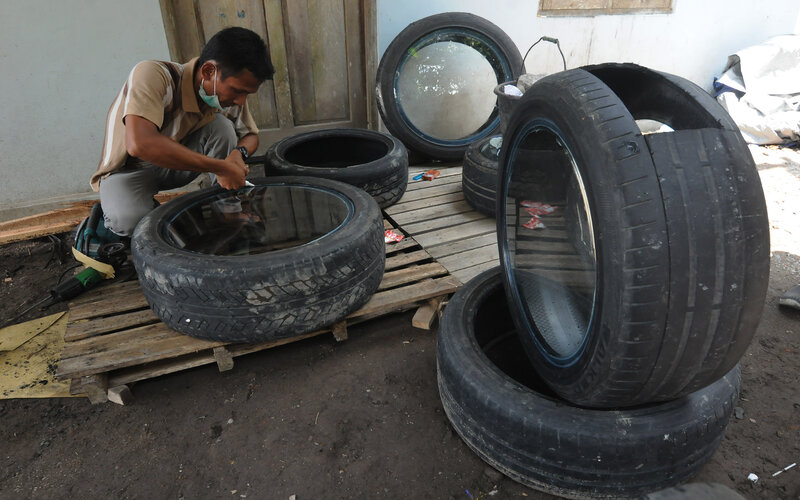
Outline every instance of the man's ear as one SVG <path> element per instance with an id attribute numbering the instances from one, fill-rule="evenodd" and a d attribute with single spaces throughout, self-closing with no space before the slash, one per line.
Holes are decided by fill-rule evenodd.
<path id="1" fill-rule="evenodd" d="M 200 68 L 200 73 L 203 79 L 207 80 L 211 80 L 214 78 L 214 74 L 216 66 L 216 62 L 213 60 L 208 60 L 203 63 Z"/>

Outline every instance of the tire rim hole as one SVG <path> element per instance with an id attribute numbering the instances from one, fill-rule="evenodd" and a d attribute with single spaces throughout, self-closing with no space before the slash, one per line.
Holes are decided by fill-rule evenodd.
<path id="1" fill-rule="evenodd" d="M 327 168 L 341 168 L 370 163 L 386 156 L 390 150 L 390 146 L 382 141 L 371 139 L 339 135 L 306 140 L 290 145 L 283 154 L 287 161 L 306 167 Z"/>
<path id="2" fill-rule="evenodd" d="M 564 139 L 552 129 L 530 123 L 514 142 L 509 157 L 506 206 L 506 224 L 508 228 L 508 254 L 514 292 L 527 325 L 537 344 L 556 362 L 569 362 L 581 351 L 586 341 L 595 306 L 596 284 L 596 252 L 592 219 L 586 188 L 579 168 Z"/>
<path id="3" fill-rule="evenodd" d="M 317 240 L 334 231 L 352 217 L 353 212 L 352 203 L 338 193 L 317 187 L 297 185 L 259 185 L 210 195 L 185 208 L 164 224 L 163 230 L 166 241 L 180 249 L 201 254 L 227 256 L 242 256 L 260 254 L 300 246 Z"/>

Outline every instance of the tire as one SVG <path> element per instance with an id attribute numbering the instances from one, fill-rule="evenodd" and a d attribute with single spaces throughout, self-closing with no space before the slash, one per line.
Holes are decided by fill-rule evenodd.
<path id="1" fill-rule="evenodd" d="M 462 171 L 462 191 L 466 202 L 478 212 L 491 217 L 495 215 L 496 200 L 497 168 L 499 150 L 490 145 L 491 140 L 502 136 L 491 136 L 471 144 L 465 153 Z"/>
<path id="2" fill-rule="evenodd" d="M 447 304 L 438 335 L 437 354 L 438 384 L 444 410 L 455 430 L 472 450 L 493 467 L 512 479 L 532 488 L 568 498 L 613 498 L 637 496 L 678 484 L 693 476 L 718 448 L 739 392 L 739 366 L 710 386 L 672 401 L 625 410 L 594 410 L 573 406 L 553 395 L 535 372 L 520 348 L 506 304 L 499 267 L 481 274 L 462 287 Z"/>
<path id="3" fill-rule="evenodd" d="M 516 45 L 500 28 L 485 19 L 468 13 L 450 12 L 427 17 L 410 24 L 395 37 L 384 53 L 378 67 L 376 89 L 378 108 L 385 125 L 391 134 L 399 138 L 410 150 L 428 158 L 449 161 L 460 161 L 471 143 L 494 134 L 498 129 L 500 121 L 496 107 L 477 130 L 457 139 L 438 138 L 422 131 L 410 121 L 397 97 L 397 79 L 405 63 L 422 49 L 433 43 L 449 41 L 472 47 L 486 58 L 491 65 L 497 80 L 494 85 L 517 79 L 522 69 L 522 58 Z M 492 92 L 493 86 L 485 90 Z"/>
<path id="4" fill-rule="evenodd" d="M 155 209 L 138 224 L 133 236 L 132 255 L 143 292 L 155 314 L 171 328 L 194 337 L 225 342 L 260 342 L 299 335 L 329 326 L 356 310 L 372 296 L 381 281 L 385 265 L 382 215 L 375 201 L 362 190 L 338 181 L 306 177 L 275 177 L 255 180 L 255 188 L 243 188 L 235 193 L 215 187 L 185 195 Z M 224 240 L 212 232 L 208 206 L 237 202 L 234 193 L 241 200 L 254 193 L 249 203 L 255 226 L 269 226 L 273 242 L 259 253 L 240 255 L 212 255 L 202 246 Z M 235 223 L 223 223 L 222 229 L 236 228 Z M 325 203 L 332 207 L 328 214 L 324 213 Z"/>
<path id="5" fill-rule="evenodd" d="M 754 164 L 738 133 L 726 129 L 717 118 L 701 124 L 718 127 L 641 136 L 632 114 L 612 90 L 593 74 L 579 68 L 542 78 L 524 95 L 510 121 L 499 163 L 505 190 L 498 199 L 498 239 L 509 301 L 526 350 L 540 375 L 560 396 L 578 405 L 603 408 L 628 407 L 682 397 L 714 382 L 736 365 L 753 337 L 765 298 L 769 260 L 769 245 L 765 203 Z M 563 240 L 584 276 L 592 275 L 593 287 L 582 291 L 516 268 L 514 262 L 535 258 L 516 251 L 526 243 L 518 222 L 521 215 L 512 188 L 517 150 L 531 130 L 545 130 L 564 144 L 585 187 L 594 250 L 575 243 L 588 241 L 577 224 L 566 221 Z M 575 338 L 560 339 L 561 332 L 580 332 Z M 689 103 L 684 109 L 701 109 Z"/>
<path id="6" fill-rule="evenodd" d="M 397 202 L 405 192 L 408 180 L 408 155 L 405 146 L 396 138 L 380 132 L 363 129 L 331 129 L 297 134 L 274 143 L 266 153 L 267 170 L 270 174 L 320 177 L 345 182 L 365 190 L 374 198 L 381 208 L 386 208 Z"/>
<path id="7" fill-rule="evenodd" d="M 713 128 L 739 132 L 739 128 L 730 116 L 719 103 L 700 87 L 688 80 L 678 76 L 657 71 L 630 63 L 605 63 L 605 64 L 586 66 L 582 68 L 594 75 L 606 84 L 623 102 L 636 120 L 648 119 L 666 124 L 675 130 Z"/>

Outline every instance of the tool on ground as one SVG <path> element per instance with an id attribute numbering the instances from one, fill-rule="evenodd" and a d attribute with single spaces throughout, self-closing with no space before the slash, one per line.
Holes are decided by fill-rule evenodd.
<path id="1" fill-rule="evenodd" d="M 59 302 L 71 300 L 106 279 L 114 277 L 114 271 L 122 266 L 127 261 L 126 246 L 123 242 L 105 243 L 97 250 L 98 260 L 87 258 L 87 262 L 79 258 L 86 266 L 83 270 L 66 280 L 57 284 L 50 292 L 49 296 L 44 297 L 13 317 L 7 324 L 11 324 L 16 320 L 32 310 L 40 307 L 45 308 Z M 73 247 L 73 253 L 77 256 L 86 257 Z M 110 274 L 107 268 L 111 269 Z"/>

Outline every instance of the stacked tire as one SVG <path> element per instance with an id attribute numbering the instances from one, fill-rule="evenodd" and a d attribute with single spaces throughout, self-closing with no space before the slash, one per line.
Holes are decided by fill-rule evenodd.
<path id="1" fill-rule="evenodd" d="M 502 473 L 528 486 L 568 497 L 612 497 L 641 495 L 686 481 L 706 462 L 719 445 L 739 391 L 739 361 L 755 333 L 765 298 L 769 265 L 769 238 L 766 208 L 757 170 L 736 125 L 719 105 L 700 88 L 683 79 L 630 64 L 604 64 L 554 74 L 536 82 L 518 103 L 503 139 L 498 168 L 496 206 L 500 268 L 484 273 L 465 285 L 448 304 L 440 330 L 437 359 L 440 392 L 447 417 L 470 448 Z M 636 120 L 655 120 L 669 132 L 643 135 Z"/>

